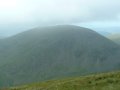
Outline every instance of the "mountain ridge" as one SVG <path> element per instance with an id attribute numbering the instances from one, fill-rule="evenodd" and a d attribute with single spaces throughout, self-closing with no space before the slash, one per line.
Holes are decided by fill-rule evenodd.
<path id="1" fill-rule="evenodd" d="M 4 82 L 3 85 L 7 86 L 18 85 L 27 83 L 31 82 L 42 81 L 57 78 L 82 75 L 91 73 L 96 72 L 101 72 L 115 70 L 120 69 L 119 65 L 120 63 L 119 58 L 120 60 L 120 56 L 118 55 L 120 51 L 120 47 L 107 38 L 103 37 L 96 32 L 92 30 L 89 29 L 76 26 L 63 25 L 57 26 L 52 26 L 45 28 L 39 28 L 28 31 L 22 33 L 6 39 L 4 39 L 0 45 L 0 50 L 5 52 L 0 52 L 0 60 L 2 60 L 0 65 L 0 69 L 1 77 L 3 77 L 3 81 L 0 83 Z"/>

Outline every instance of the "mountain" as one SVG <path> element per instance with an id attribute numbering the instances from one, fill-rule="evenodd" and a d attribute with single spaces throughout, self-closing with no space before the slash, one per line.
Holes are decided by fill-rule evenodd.
<path id="1" fill-rule="evenodd" d="M 119 90 L 120 88 L 120 72 L 108 72 L 110 73 L 95 74 L 87 76 L 76 77 L 63 79 L 61 80 L 53 80 L 39 83 L 35 83 L 27 85 L 25 85 L 17 87 L 12 87 L 7 89 L 7 88 L 4 90 Z"/>
<path id="2" fill-rule="evenodd" d="M 42 81 L 67 77 L 83 75 L 92 73 L 97 72 L 102 72 L 115 70 L 120 69 L 120 46 L 108 39 L 100 35 L 96 32 L 92 30 L 85 28 L 76 26 L 68 25 L 60 25 L 56 26 L 52 26 L 41 28 L 36 28 L 19 34 L 12 37 L 7 38 L 0 40 L 0 86 L 9 86 L 20 85 L 28 83 Z"/>
<path id="3" fill-rule="evenodd" d="M 120 44 L 120 33 L 116 33 L 118 34 L 113 34 L 108 36 L 108 38 L 115 42 L 115 43 Z"/>

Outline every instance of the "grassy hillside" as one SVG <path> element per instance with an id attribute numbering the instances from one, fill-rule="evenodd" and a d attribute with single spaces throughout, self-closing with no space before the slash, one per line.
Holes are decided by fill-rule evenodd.
<path id="1" fill-rule="evenodd" d="M 120 48 L 119 46 L 108 39 L 100 35 L 94 31 L 89 29 L 76 26 L 64 25 L 60 25 L 62 26 L 54 26 L 42 28 L 38 28 L 28 31 L 22 33 L 15 36 L 9 38 L 3 39 L 0 42 L 0 76 L 1 80 L 0 81 L 0 87 L 5 86 L 12 86 L 24 84 L 28 83 L 33 82 L 48 80 L 62 78 L 73 76 L 77 76 L 89 74 L 95 72 L 99 72 L 116 70 L 120 69 Z"/>
<path id="2" fill-rule="evenodd" d="M 39 83 L 35 83 L 27 85 L 15 87 L 13 87 L 5 90 L 120 90 L 120 72 L 112 72 L 110 73 L 106 73 L 91 75 L 87 76 L 75 77 L 66 79 L 58 80 L 53 80 Z"/>
<path id="3" fill-rule="evenodd" d="M 120 45 L 120 33 L 118 34 L 109 35 L 108 38 L 110 39 L 116 43 Z"/>

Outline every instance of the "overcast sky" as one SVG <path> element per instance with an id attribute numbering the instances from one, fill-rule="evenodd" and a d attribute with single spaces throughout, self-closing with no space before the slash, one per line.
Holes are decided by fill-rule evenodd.
<path id="1" fill-rule="evenodd" d="M 120 27 L 120 0 L 0 0 L 0 34 L 6 34 L 6 35 L 11 33 L 18 32 L 35 27 L 40 26 L 46 25 L 65 24 L 71 24 L 83 26 L 95 29 L 98 28 L 107 28 Z"/>

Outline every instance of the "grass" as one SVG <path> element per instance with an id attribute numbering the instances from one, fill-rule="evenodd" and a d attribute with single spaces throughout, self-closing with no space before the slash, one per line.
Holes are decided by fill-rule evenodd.
<path id="1" fill-rule="evenodd" d="M 75 77 L 59 80 L 53 80 L 39 83 L 35 83 L 27 85 L 20 86 L 16 87 L 12 87 L 8 89 L 0 89 L 3 90 L 120 90 L 120 72 L 109 72 L 111 73 L 106 73 L 91 75 L 87 76 Z"/>

